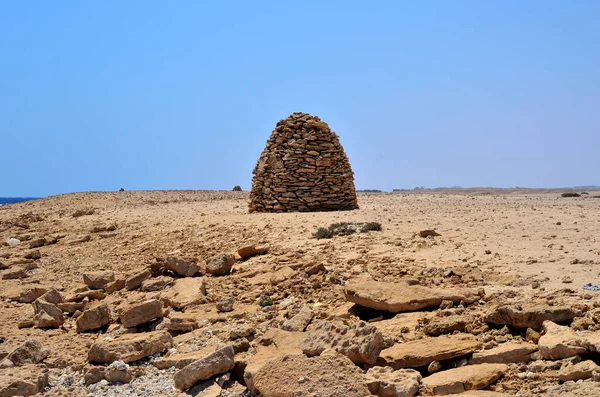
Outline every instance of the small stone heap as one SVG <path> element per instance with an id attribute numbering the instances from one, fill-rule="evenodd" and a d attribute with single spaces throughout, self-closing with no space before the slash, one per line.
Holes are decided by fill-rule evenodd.
<path id="1" fill-rule="evenodd" d="M 249 207 L 250 212 L 281 212 L 351 210 L 358 208 L 353 173 L 348 159 L 336 133 L 331 130 L 328 125 L 317 117 L 297 111 L 285 119 L 278 122 L 266 145 L 253 172 L 254 175 Z"/>

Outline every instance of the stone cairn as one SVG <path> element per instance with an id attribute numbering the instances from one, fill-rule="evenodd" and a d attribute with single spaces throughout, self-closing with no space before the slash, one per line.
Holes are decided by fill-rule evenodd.
<path id="1" fill-rule="evenodd" d="M 331 130 L 328 125 L 317 117 L 297 111 L 285 119 L 278 122 L 266 145 L 253 172 L 254 175 L 249 207 L 250 212 L 281 212 L 350 210 L 358 208 L 353 173 L 348 159 L 336 133 Z"/>

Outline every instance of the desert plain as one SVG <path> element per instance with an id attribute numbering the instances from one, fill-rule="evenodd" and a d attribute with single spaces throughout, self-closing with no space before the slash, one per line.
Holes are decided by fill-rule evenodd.
<path id="1" fill-rule="evenodd" d="M 578 197 L 561 197 L 560 191 L 508 191 L 491 189 L 436 192 L 358 193 L 358 210 L 296 213 L 249 213 L 247 192 L 205 191 L 130 191 L 69 194 L 0 207 L 0 396 L 44 394 L 50 396 L 368 396 L 461 395 L 465 397 L 538 396 L 600 396 L 600 293 L 594 287 L 600 284 L 600 200 L 598 191 Z M 380 223 L 382 229 L 318 239 L 312 235 L 318 228 L 338 223 Z"/>

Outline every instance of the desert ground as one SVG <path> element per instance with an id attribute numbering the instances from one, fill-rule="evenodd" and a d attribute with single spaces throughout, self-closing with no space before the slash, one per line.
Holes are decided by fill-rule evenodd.
<path id="1" fill-rule="evenodd" d="M 336 212 L 277 213 L 249 213 L 247 192 L 199 191 L 163 191 L 74 193 L 0 207 L 0 395 L 99 396 L 367 396 L 461 395 L 467 396 L 600 396 L 600 292 L 582 288 L 586 284 L 600 285 L 600 202 L 599 193 L 566 198 L 556 191 L 522 192 L 453 190 L 444 192 L 358 193 L 359 210 Z M 382 231 L 359 232 L 319 240 L 312 235 L 319 228 L 342 222 L 380 222 Z M 424 230 L 434 230 L 436 235 L 421 237 Z"/>

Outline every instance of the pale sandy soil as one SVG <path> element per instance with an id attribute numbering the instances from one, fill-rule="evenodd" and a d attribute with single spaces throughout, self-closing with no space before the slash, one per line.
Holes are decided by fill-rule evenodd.
<path id="1" fill-rule="evenodd" d="M 533 296 L 571 296 L 573 301 L 582 300 L 584 283 L 600 284 L 600 198 L 562 198 L 557 193 L 533 194 L 359 194 L 359 210 L 343 212 L 260 214 L 247 212 L 247 192 L 150 191 L 146 192 L 82 193 L 58 196 L 26 203 L 0 207 L 0 243 L 13 236 L 24 241 L 19 247 L 0 246 L 0 261 L 8 265 L 28 252 L 28 240 L 45 236 L 59 237 L 59 243 L 39 248 L 42 255 L 37 267 L 23 280 L 0 280 L 0 297 L 4 298 L 0 315 L 0 351 L 8 351 L 29 336 L 45 339 L 53 352 L 45 362 L 51 366 L 83 364 L 90 344 L 97 338 L 96 334 L 77 335 L 69 323 L 62 329 L 45 331 L 33 328 L 17 329 L 17 323 L 31 314 L 30 306 L 7 300 L 24 285 L 38 284 L 54 287 L 65 294 L 82 285 L 82 272 L 112 269 L 121 275 L 143 269 L 160 257 L 168 255 L 204 259 L 222 252 L 234 252 L 242 246 L 250 244 L 269 244 L 269 254 L 236 263 L 232 275 L 224 278 L 210 278 L 208 282 L 209 297 L 214 301 L 232 295 L 237 301 L 252 304 L 262 294 L 271 295 L 276 302 L 288 296 L 319 305 L 332 312 L 344 305 L 343 285 L 348 279 L 367 274 L 376 279 L 390 281 L 414 277 L 426 285 L 461 285 L 485 287 L 487 295 L 514 289 L 524 301 Z M 336 222 L 361 222 L 380 221 L 384 231 L 318 240 L 311 237 L 316 228 Z M 298 279 L 275 286 L 268 282 L 271 273 L 284 266 L 298 267 L 319 263 L 325 265 L 328 274 L 322 278 Z M 415 234 L 424 229 L 434 229 L 442 236 L 424 239 Z M 115 231 L 92 233 L 93 227 L 116 225 Z M 93 215 L 73 217 L 75 210 L 94 208 Z M 453 269 L 463 277 L 444 277 L 443 272 Z M 586 298 L 596 300 L 596 292 Z M 89 241 L 77 242 L 88 235 Z"/>

